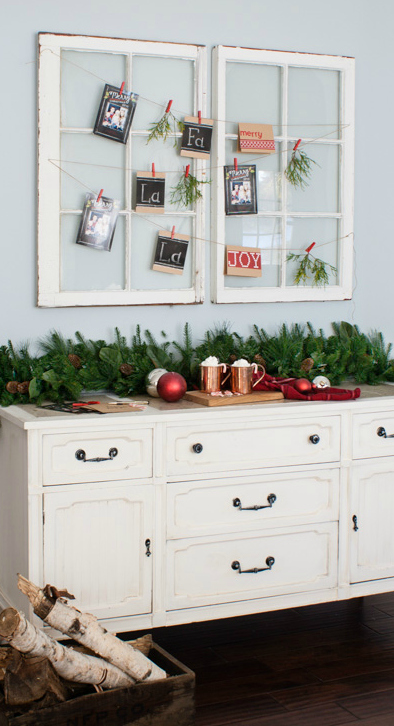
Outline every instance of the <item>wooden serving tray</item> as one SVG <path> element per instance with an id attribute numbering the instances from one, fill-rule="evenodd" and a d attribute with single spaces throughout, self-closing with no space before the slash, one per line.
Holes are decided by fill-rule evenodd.
<path id="1" fill-rule="evenodd" d="M 260 403 L 269 402 L 275 400 L 280 400 L 284 398 L 283 393 L 279 391 L 255 391 L 249 394 L 236 395 L 230 396 L 213 396 L 202 391 L 187 391 L 183 398 L 196 403 L 207 406 L 217 406 L 254 403 Z"/>

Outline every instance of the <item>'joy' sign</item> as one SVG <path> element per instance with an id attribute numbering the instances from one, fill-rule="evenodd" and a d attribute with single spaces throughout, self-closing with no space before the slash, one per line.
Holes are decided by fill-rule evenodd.
<path id="1" fill-rule="evenodd" d="M 229 275 L 237 276 L 260 277 L 262 274 L 261 259 L 261 250 L 258 248 L 254 248 L 238 246 L 226 246 L 226 274 Z"/>

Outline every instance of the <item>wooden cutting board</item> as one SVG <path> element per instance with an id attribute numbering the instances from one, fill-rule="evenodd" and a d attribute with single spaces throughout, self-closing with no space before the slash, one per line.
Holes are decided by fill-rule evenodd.
<path id="1" fill-rule="evenodd" d="M 200 391 L 187 391 L 183 398 L 187 400 L 207 406 L 218 406 L 239 404 L 260 403 L 269 402 L 275 400 L 280 400 L 284 398 L 283 393 L 279 391 L 255 391 L 249 394 L 236 395 L 230 396 L 213 396 L 207 393 Z"/>

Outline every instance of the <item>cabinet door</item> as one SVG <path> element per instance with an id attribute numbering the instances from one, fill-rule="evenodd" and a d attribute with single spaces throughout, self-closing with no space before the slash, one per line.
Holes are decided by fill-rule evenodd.
<path id="1" fill-rule="evenodd" d="M 394 462 L 377 458 L 373 463 L 356 465 L 353 469 L 351 482 L 350 543 L 350 579 L 351 583 L 394 577 Z"/>
<path id="2" fill-rule="evenodd" d="M 151 612 L 152 556 L 147 556 L 146 539 L 152 540 L 152 486 L 129 485 L 120 487 L 86 489 L 74 486 L 62 491 L 46 492 L 44 496 L 44 582 L 66 589 L 76 597 L 75 606 L 103 618 Z"/>

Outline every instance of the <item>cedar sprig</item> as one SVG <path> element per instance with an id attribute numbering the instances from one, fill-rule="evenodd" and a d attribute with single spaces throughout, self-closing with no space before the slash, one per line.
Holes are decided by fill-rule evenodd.
<path id="1" fill-rule="evenodd" d="M 175 148 L 177 144 L 176 132 L 178 131 L 182 132 L 184 128 L 184 124 L 181 120 L 177 119 L 171 111 L 172 99 L 168 104 L 164 114 L 157 123 L 149 125 L 149 135 L 147 140 L 147 144 L 154 140 L 162 139 L 164 143 L 171 134 L 175 134 L 174 143 Z"/>
<path id="2" fill-rule="evenodd" d="M 186 207 L 192 204 L 202 197 L 202 193 L 200 186 L 203 184 L 211 183 L 210 180 L 199 180 L 193 175 L 189 173 L 190 166 L 188 165 L 185 172 L 181 177 L 176 186 L 171 188 L 170 195 L 170 203 Z"/>
<path id="3" fill-rule="evenodd" d="M 306 254 L 299 254 L 289 253 L 287 256 L 287 261 L 292 261 L 299 265 L 295 273 L 294 282 L 295 285 L 306 284 L 310 281 L 312 281 L 312 286 L 323 286 L 329 283 L 329 272 L 335 276 L 337 276 L 337 268 L 319 258 L 316 258 L 307 251 Z"/>
<path id="4" fill-rule="evenodd" d="M 295 145 L 292 152 L 291 158 L 284 173 L 286 178 L 292 186 L 303 189 L 308 185 L 309 181 L 308 181 L 311 174 L 312 165 L 317 163 L 304 152 L 299 150 L 299 146 L 301 142 L 300 138 Z"/>

